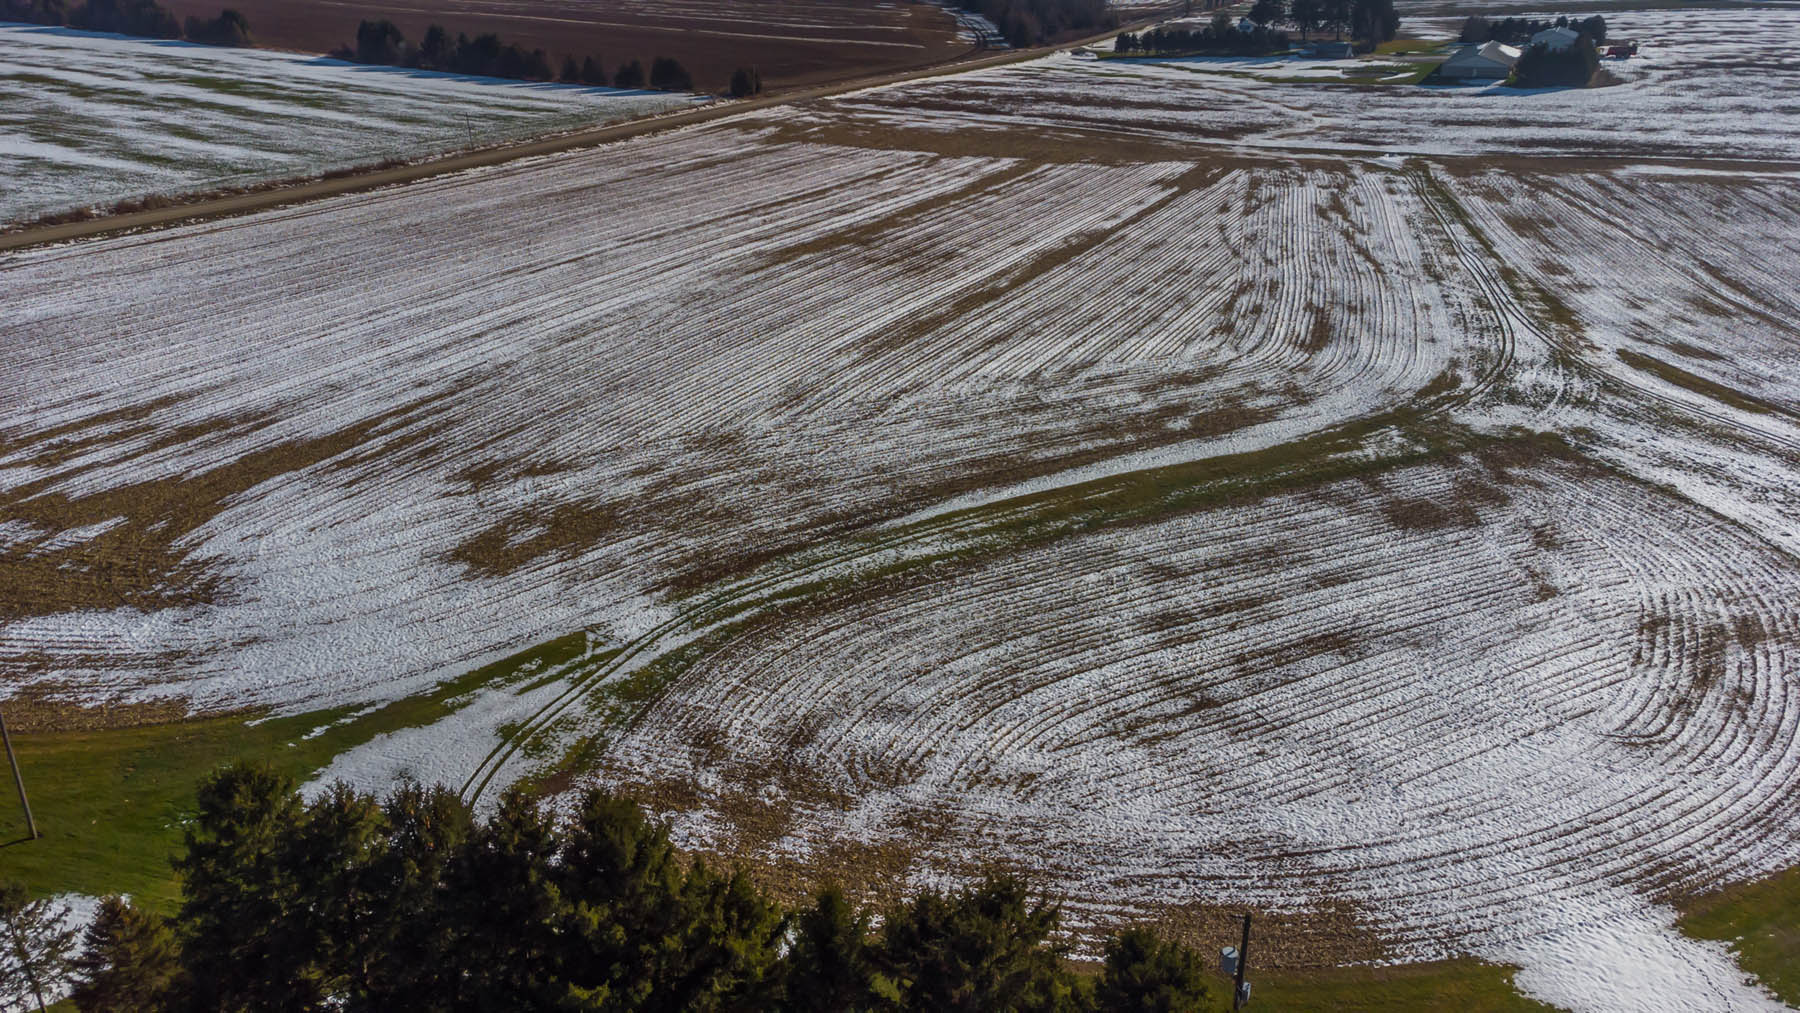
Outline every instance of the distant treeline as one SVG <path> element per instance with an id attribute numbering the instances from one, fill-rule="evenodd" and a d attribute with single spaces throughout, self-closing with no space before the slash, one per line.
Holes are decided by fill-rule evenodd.
<path id="1" fill-rule="evenodd" d="M 228 8 L 212 20 L 189 17 L 184 24 L 178 21 L 173 12 L 152 0 L 87 0 L 70 8 L 61 0 L 0 0 L 0 19 L 52 26 L 66 26 L 87 30 L 161 39 L 186 39 L 193 42 L 226 46 L 247 46 L 251 44 L 249 25 L 243 14 Z"/>
<path id="2" fill-rule="evenodd" d="M 1602 16 L 1596 15 L 1583 19 L 1573 20 L 1564 15 L 1552 21 L 1513 17 L 1493 20 L 1476 14 L 1465 19 L 1459 38 L 1462 43 L 1482 43 L 1493 41 L 1515 45 L 1526 44 L 1535 34 L 1556 27 L 1566 27 L 1586 36 L 1596 45 L 1604 44 L 1607 36 L 1606 22 Z"/>
<path id="3" fill-rule="evenodd" d="M 1171 55 L 1201 54 L 1210 55 L 1259 55 L 1282 52 L 1291 48 L 1287 33 L 1261 25 L 1250 31 L 1240 31 L 1228 16 L 1221 12 L 1211 25 L 1198 29 L 1176 28 L 1155 28 L 1140 34 L 1122 33 L 1115 42 L 1115 52 L 1122 54 Z"/>
<path id="4" fill-rule="evenodd" d="M 1154 29 L 1138 35 L 1122 34 L 1115 43 L 1115 52 L 1166 55 L 1189 54 L 1214 55 L 1255 55 L 1283 52 L 1290 48 L 1289 36 L 1275 26 L 1289 24 L 1299 29 L 1303 42 L 1315 31 L 1333 31 L 1341 41 L 1347 33 L 1364 51 L 1396 36 L 1400 21 L 1392 0 L 1256 0 L 1246 14 L 1247 28 L 1223 11 L 1216 12 L 1209 26 L 1198 29 L 1175 27 Z"/>
<path id="5" fill-rule="evenodd" d="M 581 1011 L 1038 1011 L 1060 1013 L 1192 1011 L 1211 1007 L 1207 974 L 1198 953 L 1142 929 L 1109 940 L 1099 975 L 1076 973 L 1067 962 L 1058 906 L 1033 897 L 1021 880 L 1003 875 L 951 893 L 927 892 L 874 913 L 828 885 L 796 909 L 785 908 L 741 872 L 725 872 L 672 846 L 667 830 L 623 797 L 590 790 L 564 820 L 515 790 L 483 821 L 451 790 L 405 785 L 381 801 L 338 784 L 307 804 L 289 780 L 241 763 L 202 779 L 179 859 L 183 901 L 167 920 L 116 897 L 104 901 L 79 948 L 53 902 L 31 901 L 17 885 L 0 886 L 0 928 L 21 973 L 10 982 L 51 996 L 72 984 L 74 1004 L 82 1011 L 363 1011 L 554 1010 Z"/>
<path id="6" fill-rule="evenodd" d="M 599 57 L 589 56 L 578 62 L 573 56 L 566 57 L 559 76 L 543 49 L 527 50 L 515 43 L 503 43 L 496 34 L 484 34 L 471 38 L 461 32 L 453 39 L 441 25 L 432 24 L 416 46 L 409 43 L 396 25 L 387 20 L 363 20 L 358 27 L 354 45 L 335 50 L 331 56 L 365 64 L 412 67 L 417 69 L 523 80 L 554 81 L 631 89 L 651 88 L 668 91 L 689 91 L 694 87 L 690 73 L 677 61 L 667 57 L 655 57 L 648 72 L 637 59 L 619 65 L 610 77 Z M 756 90 L 760 90 L 760 78 L 755 79 Z"/>
<path id="7" fill-rule="evenodd" d="M 959 0 L 963 9 L 980 14 L 994 24 L 1010 46 L 1023 47 L 1039 44 L 1070 32 L 1107 30 L 1118 26 L 1118 17 L 1108 7 L 1106 0 Z"/>
<path id="8" fill-rule="evenodd" d="M 1312 31 L 1330 30 L 1340 41 L 1347 33 L 1352 39 L 1362 40 L 1367 49 L 1397 36 L 1400 20 L 1392 0 L 1257 0 L 1250 13 L 1251 20 L 1261 23 L 1288 22 L 1299 28 L 1304 41 Z"/>

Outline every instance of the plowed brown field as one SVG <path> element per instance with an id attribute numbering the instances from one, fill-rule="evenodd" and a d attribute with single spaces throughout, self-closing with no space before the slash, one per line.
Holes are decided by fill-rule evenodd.
<path id="1" fill-rule="evenodd" d="M 928 66 L 968 53 L 974 44 L 958 35 L 955 23 L 946 11 L 926 3 L 862 4 L 839 0 L 752 0 L 723 7 L 668 0 L 625 0 L 603 4 L 566 0 L 522 4 L 508 0 L 376 0 L 366 4 L 335 0 L 237 0 L 232 5 L 247 17 L 258 45 L 322 53 L 353 42 L 357 24 L 364 19 L 391 19 L 413 43 L 435 22 L 453 33 L 493 33 L 529 49 L 544 48 L 558 67 L 565 55 L 599 57 L 609 73 L 634 58 L 648 65 L 655 56 L 672 56 L 688 68 L 700 90 L 724 90 L 735 67 L 756 66 L 768 87 L 792 87 L 866 74 Z M 180 16 L 214 17 L 218 0 L 175 0 L 167 5 Z"/>

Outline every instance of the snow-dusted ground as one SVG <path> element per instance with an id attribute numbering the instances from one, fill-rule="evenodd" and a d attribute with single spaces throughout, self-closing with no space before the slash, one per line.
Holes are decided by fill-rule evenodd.
<path id="1" fill-rule="evenodd" d="M 1456 324 L 1475 311 L 1460 288 L 1416 292 L 1403 280 L 1438 269 L 1419 197 L 1395 176 L 1352 169 L 1218 169 L 1163 162 L 1107 167 L 776 143 L 752 132 L 696 132 L 359 199 L 305 206 L 246 231 L 228 224 L 13 260 L 2 366 L 15 379 L 3 431 L 21 441 L 0 459 L 0 482 L 15 494 L 70 497 L 89 535 L 77 543 L 47 517 L 8 536 L 14 551 L 57 560 L 163 542 L 226 584 L 205 604 L 37 614 L 0 626 L 0 649 L 26 672 L 48 656 L 58 681 L 179 693 L 208 708 L 252 701 L 291 705 L 391 696 L 504 646 L 525 646 L 620 610 L 621 629 L 649 591 L 745 546 L 803 544 L 819 526 L 843 529 L 928 506 L 948 492 L 1146 446 L 1204 447 L 1229 433 L 1276 441 L 1361 414 L 1479 354 L 1490 335 Z M 177 532 L 145 516 L 118 523 L 104 492 L 129 482 L 170 482 L 227 464 L 233 490 Z M 143 406 L 145 421 L 84 426 L 100 401 Z M 67 454 L 27 436 L 59 425 L 87 433 Z M 255 260 L 261 285 L 249 286 L 217 265 Z M 305 446 L 285 469 L 258 450 Z M 1072 297 L 1091 290 L 1144 294 L 1115 301 Z M 159 435 L 173 428 L 198 435 L 171 445 Z"/>
<path id="2" fill-rule="evenodd" d="M 172 194 L 441 152 L 662 111 L 688 103 L 686 96 L 518 82 L 362 66 L 297 54 L 219 48 L 32 26 L 0 24 L 0 222 L 155 193 Z"/>
<path id="3" fill-rule="evenodd" d="M 1368 78 L 1413 73 L 1418 67 L 1403 60 L 1371 58 L 1325 59 L 1280 55 L 1259 57 L 1133 57 L 1115 58 L 1104 65 L 1108 68 L 1150 66 L 1183 68 L 1197 73 L 1250 77 L 1271 81 L 1294 81 L 1343 82 L 1350 77 L 1366 83 Z"/>
<path id="4" fill-rule="evenodd" d="M 731 841 L 735 800 L 756 799 L 755 818 L 792 806 L 791 828 L 773 850 L 799 859 L 847 840 L 916 846 L 924 868 L 961 866 L 971 855 L 1042 856 L 1061 893 L 1102 906 L 1188 898 L 1279 909 L 1344 898 L 1378 916 L 1402 956 L 1434 957 L 1462 951 L 1526 966 L 1534 994 L 1572 1008 L 1695 1008 L 1750 1008 L 1759 1002 L 1720 946 L 1684 941 L 1646 896 L 1800 861 L 1800 846 L 1784 830 L 1800 813 L 1800 565 L 1725 522 L 1634 483 L 1561 467 L 1471 461 L 1457 467 L 1424 467 L 1068 541 L 793 623 L 773 623 L 711 655 L 641 717 L 611 752 L 614 775 L 631 784 L 698 784 L 695 843 Z M 1629 973 L 1591 937 L 1659 955 Z M 1407 523 L 1432 505 L 1470 510 L 1451 524 Z M 1635 990 L 1628 1001 L 1587 992 L 1611 973 Z M 807 792 L 795 769 L 831 785 L 836 795 Z M 934 828 L 922 841 L 902 830 L 925 820 Z"/>
<path id="5" fill-rule="evenodd" d="M 498 729 L 611 736 L 601 777 L 658 787 L 690 844 L 732 849 L 746 800 L 787 820 L 768 853 L 805 859 L 840 844 L 910 847 L 921 883 L 982 858 L 1025 861 L 1074 890 L 1082 917 L 1100 921 L 1161 903 L 1232 903 L 1290 910 L 1346 902 L 1403 957 L 1462 952 L 1521 965 L 1520 987 L 1575 1010 L 1759 1008 L 1772 1002 L 1716 947 L 1674 931 L 1671 897 L 1800 861 L 1790 827 L 1800 796 L 1800 403 L 1800 208 L 1783 74 L 1730 71 L 1708 34 L 1617 89 L 1537 95 L 1275 84 L 1156 66 L 1055 59 L 752 114 L 693 130 L 244 218 L 7 257 L 0 273 L 0 558 L 22 583 L 0 625 L 0 676 L 81 696 L 181 696 L 199 706 L 373 703 L 578 628 L 591 635 L 583 658 L 344 755 L 327 773 L 374 785 L 405 772 L 492 789 L 540 760 L 503 746 Z M 1244 454 L 1209 483 L 1304 470 L 1334 432 L 1347 459 L 1410 462 L 1013 546 L 1008 525 L 1079 484 Z M 615 680 L 746 616 L 756 620 L 622 720 L 602 699 Z M 1753 124 L 1681 98 L 1673 67 L 1696 89 L 1765 110 Z M 954 550 L 974 556 L 882 584 L 870 576 Z M 1338 136 L 1371 124 L 1412 138 L 1392 146 Z M 1520 433 L 1554 434 L 1573 450 L 1540 454 Z"/>

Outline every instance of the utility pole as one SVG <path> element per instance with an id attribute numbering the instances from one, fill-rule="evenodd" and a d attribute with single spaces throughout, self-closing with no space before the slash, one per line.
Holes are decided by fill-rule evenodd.
<path id="1" fill-rule="evenodd" d="M 4 740 L 4 746 L 24 813 L 30 838 L 35 840 L 41 836 L 37 829 L 30 808 L 22 776 L 4 720 L 3 713 L 0 713 L 0 740 Z"/>
<path id="2" fill-rule="evenodd" d="M 1247 1001 L 1245 977 L 1250 943 L 1251 915 L 1247 913 L 1243 916 L 1242 937 L 1239 949 L 1234 983 L 1233 1010 L 1240 1010 Z"/>

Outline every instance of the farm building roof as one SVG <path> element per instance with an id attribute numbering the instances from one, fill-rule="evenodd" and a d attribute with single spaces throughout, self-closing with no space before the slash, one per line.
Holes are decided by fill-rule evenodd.
<path id="1" fill-rule="evenodd" d="M 1580 36 L 1578 32 L 1566 27 L 1554 27 L 1537 33 L 1530 38 L 1530 45 L 1544 45 L 1553 50 L 1561 50 L 1569 48 L 1574 45 Z"/>
<path id="2" fill-rule="evenodd" d="M 1467 46 L 1446 61 L 1444 66 L 1453 68 L 1468 65 L 1494 65 L 1510 67 L 1516 63 L 1522 53 L 1519 49 L 1496 42 L 1490 42 L 1477 46 Z"/>

